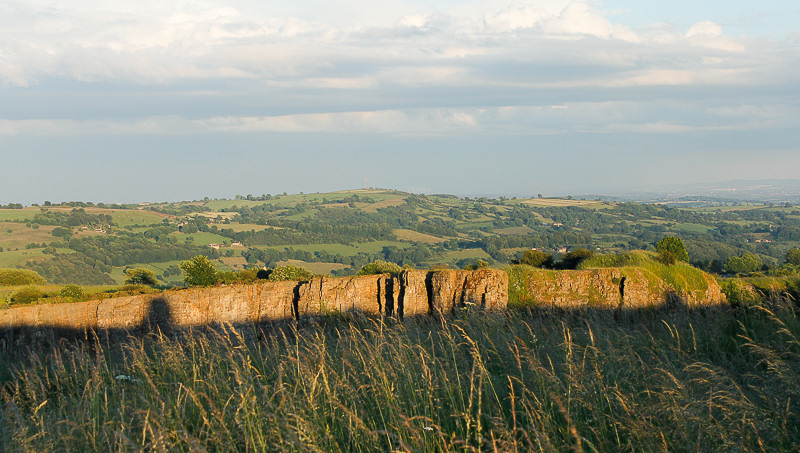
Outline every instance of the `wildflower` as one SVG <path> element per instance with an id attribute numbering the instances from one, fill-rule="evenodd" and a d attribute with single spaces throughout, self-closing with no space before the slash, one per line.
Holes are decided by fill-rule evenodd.
<path id="1" fill-rule="evenodd" d="M 114 378 L 118 381 L 124 381 L 134 383 L 139 383 L 140 381 L 135 378 L 131 376 L 123 375 L 118 375 Z"/>

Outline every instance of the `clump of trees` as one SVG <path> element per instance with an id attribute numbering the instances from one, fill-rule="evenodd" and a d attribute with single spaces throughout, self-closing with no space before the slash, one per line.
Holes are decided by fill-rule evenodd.
<path id="1" fill-rule="evenodd" d="M 756 255 L 750 252 L 745 252 L 738 256 L 734 256 L 727 259 L 724 264 L 724 267 L 727 272 L 737 274 L 756 272 L 762 268 L 763 264 L 760 258 Z"/>
<path id="2" fill-rule="evenodd" d="M 90 285 L 96 285 L 115 284 L 115 281 L 107 274 L 113 270 L 111 266 L 87 256 L 76 253 L 69 254 L 57 254 L 44 261 L 30 261 L 26 266 L 42 275 L 46 277 L 49 282 L 60 284 L 78 283 Z"/>
<path id="3" fill-rule="evenodd" d="M 585 260 L 594 256 L 594 251 L 584 248 L 578 248 L 562 255 L 560 261 L 556 262 L 552 254 L 541 251 L 536 249 L 526 250 L 518 260 L 513 260 L 512 264 L 522 264 L 540 268 L 555 269 L 575 269 Z"/>
<path id="4" fill-rule="evenodd" d="M 0 286 L 11 286 L 34 285 L 46 284 L 46 279 L 36 272 L 32 270 L 20 269 L 0 269 Z"/>

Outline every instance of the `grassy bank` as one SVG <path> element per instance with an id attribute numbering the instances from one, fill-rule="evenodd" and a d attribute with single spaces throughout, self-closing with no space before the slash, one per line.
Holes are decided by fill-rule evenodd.
<path id="1" fill-rule="evenodd" d="M 578 451 L 798 451 L 800 445 L 800 321 L 791 310 L 775 313 L 757 307 L 739 310 L 651 311 L 631 314 L 622 321 L 609 311 L 550 312 L 514 310 L 506 314 L 465 314 L 457 319 L 419 319 L 399 323 L 368 319 L 330 318 L 295 328 L 275 329 L 257 337 L 232 330 L 221 333 L 195 331 L 180 338 L 152 336 L 135 339 L 120 347 L 92 347 L 84 343 L 0 354 L 1 409 L 0 414 L 0 451 L 186 450 L 243 451 L 556 451 L 572 449 Z"/>
<path id="2" fill-rule="evenodd" d="M 705 295 L 714 277 L 688 264 L 680 261 L 669 265 L 663 263 L 658 260 L 655 253 L 643 251 L 634 251 L 625 253 L 596 255 L 582 261 L 576 270 L 562 270 L 546 269 L 525 265 L 512 265 L 504 269 L 509 274 L 509 306 L 513 308 L 531 308 L 542 305 L 549 305 L 555 297 L 568 297 L 579 300 L 582 298 L 581 304 L 591 306 L 598 300 L 604 299 L 597 281 L 591 282 L 592 275 L 603 269 L 614 268 L 618 275 L 626 276 L 638 282 L 648 293 L 639 294 L 639 303 L 652 302 L 664 297 L 665 291 L 670 291 L 697 304 L 714 303 Z M 587 287 L 585 293 L 567 294 L 561 290 L 565 287 L 573 289 L 583 287 Z M 619 279 L 615 278 L 610 283 L 619 284 Z"/>

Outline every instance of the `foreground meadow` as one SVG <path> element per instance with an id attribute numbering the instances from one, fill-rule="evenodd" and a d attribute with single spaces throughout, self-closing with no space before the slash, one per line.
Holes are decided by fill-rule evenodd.
<path id="1" fill-rule="evenodd" d="M 798 451 L 800 442 L 800 321 L 791 309 L 775 311 L 757 307 L 744 309 L 663 310 L 620 313 L 605 311 L 555 312 L 515 310 L 500 315 L 466 312 L 455 318 L 396 321 L 333 316 L 295 327 L 202 329 L 169 337 L 151 334 L 117 345 L 64 342 L 56 348 L 39 347 L 0 353 L 0 451 L 505 451 Z"/>

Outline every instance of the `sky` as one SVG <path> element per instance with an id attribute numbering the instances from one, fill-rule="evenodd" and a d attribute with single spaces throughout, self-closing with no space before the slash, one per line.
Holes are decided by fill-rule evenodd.
<path id="1" fill-rule="evenodd" d="M 796 0 L 745 1 L 555 0 L 527 1 L 388 0 L 379 2 L 286 0 L 100 1 L 0 0 L 0 202 L 40 203 L 47 201 L 144 202 L 339 190 L 370 186 L 424 193 L 513 196 L 602 194 L 674 185 L 740 179 L 796 179 L 800 173 L 800 6 Z"/>

